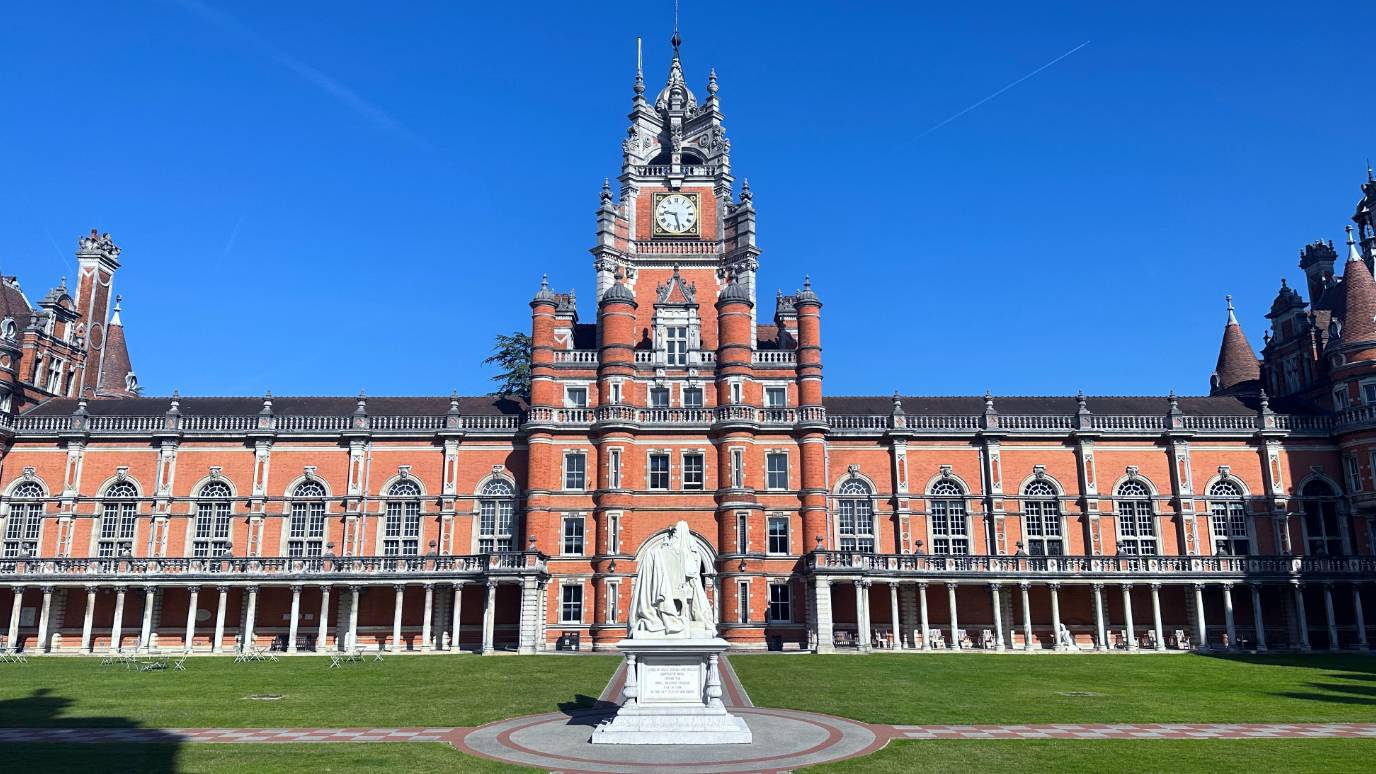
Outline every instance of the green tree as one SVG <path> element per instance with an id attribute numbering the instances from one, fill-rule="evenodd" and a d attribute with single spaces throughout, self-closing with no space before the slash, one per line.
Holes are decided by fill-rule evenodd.
<path id="1" fill-rule="evenodd" d="M 497 334 L 493 354 L 482 362 L 485 366 L 494 364 L 502 368 L 502 373 L 490 378 L 499 384 L 498 389 L 488 394 L 494 396 L 529 396 L 531 383 L 532 337 L 519 331 L 509 335 Z"/>

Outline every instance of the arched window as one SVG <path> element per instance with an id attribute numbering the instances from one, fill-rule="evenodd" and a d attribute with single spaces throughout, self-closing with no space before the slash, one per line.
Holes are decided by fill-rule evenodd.
<path id="1" fill-rule="evenodd" d="M 134 543 L 138 518 L 137 488 L 129 481 L 120 481 L 107 488 L 101 507 L 101 522 L 98 555 L 102 557 L 113 557 L 131 555 Z"/>
<path id="2" fill-rule="evenodd" d="M 1302 491 L 1302 504 L 1305 516 L 1304 524 L 1308 554 L 1319 555 L 1340 556 L 1344 554 L 1340 521 L 1337 512 L 1337 500 L 1332 488 L 1322 481 L 1314 480 L 1306 484 Z"/>
<path id="3" fill-rule="evenodd" d="M 417 555 L 420 535 L 420 487 L 415 481 L 404 479 L 393 484 L 388 491 L 384 529 L 384 555 Z"/>
<path id="4" fill-rule="evenodd" d="M 838 491 L 838 528 L 840 540 L 840 550 L 873 553 L 875 549 L 874 522 L 870 488 L 863 480 L 853 478 L 843 483 Z"/>
<path id="5" fill-rule="evenodd" d="M 1023 493 L 1026 498 L 1023 502 L 1024 516 L 1024 529 L 1028 552 L 1032 555 L 1041 556 L 1059 556 L 1064 554 L 1063 533 L 1055 488 L 1045 481 L 1035 480 L 1026 486 Z"/>
<path id="6" fill-rule="evenodd" d="M 964 555 L 969 553 L 969 543 L 967 517 L 963 498 L 964 492 L 958 484 L 949 480 L 943 480 L 936 483 L 930 491 L 935 498 L 952 498 L 930 500 L 931 513 L 929 521 L 930 545 L 933 553 L 944 554 L 959 554 Z"/>
<path id="7" fill-rule="evenodd" d="M 324 537 L 326 516 L 325 488 L 319 481 L 309 480 L 298 485 L 292 494 L 289 529 L 288 555 L 292 557 L 316 557 L 322 555 L 322 545 Z"/>
<path id="8" fill-rule="evenodd" d="M 478 549 L 480 553 L 504 552 L 513 551 L 515 491 L 511 483 L 503 479 L 494 479 L 484 486 L 481 493 Z"/>
<path id="9" fill-rule="evenodd" d="M 1156 530 L 1149 490 L 1141 481 L 1129 480 L 1120 485 L 1117 492 L 1118 532 L 1118 553 L 1126 555 L 1158 555 Z"/>
<path id="10" fill-rule="evenodd" d="M 1246 555 L 1250 553 L 1250 543 L 1248 536 L 1247 522 L 1241 489 L 1231 481 L 1223 480 L 1211 485 L 1209 492 L 1211 517 L 1210 521 L 1215 554 Z"/>
<path id="11" fill-rule="evenodd" d="M 30 481 L 19 484 L 12 492 L 8 512 L 8 517 L 3 548 L 3 557 L 8 558 L 18 557 L 21 553 L 37 557 L 39 546 L 44 507 L 41 499 L 45 495 L 42 486 L 35 482 Z"/>
<path id="12" fill-rule="evenodd" d="M 233 494 L 228 484 L 222 481 L 211 481 L 202 487 L 198 496 L 195 530 L 193 545 L 193 556 L 200 557 L 219 556 L 229 551 L 231 546 L 232 498 Z"/>

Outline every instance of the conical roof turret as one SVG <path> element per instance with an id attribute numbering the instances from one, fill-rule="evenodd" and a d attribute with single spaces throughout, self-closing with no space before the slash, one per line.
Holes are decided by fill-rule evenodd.
<path id="1" fill-rule="evenodd" d="M 1341 318 L 1341 336 L 1343 343 L 1376 340 L 1376 282 L 1361 256 L 1352 235 L 1352 227 L 1348 225 L 1348 254 L 1343 276 L 1343 285 L 1347 286 L 1343 307 L 1334 313 Z"/>
<path id="2" fill-rule="evenodd" d="M 1216 366 L 1212 379 L 1210 395 L 1218 395 L 1252 391 L 1259 388 L 1261 376 L 1258 360 L 1235 316 L 1230 294 L 1227 298 L 1228 316 Z"/>

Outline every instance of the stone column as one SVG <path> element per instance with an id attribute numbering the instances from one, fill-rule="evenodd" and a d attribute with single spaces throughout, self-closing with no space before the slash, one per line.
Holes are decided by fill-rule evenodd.
<path id="1" fill-rule="evenodd" d="M 13 650 L 18 650 L 18 634 L 21 610 L 22 598 L 25 590 L 23 586 L 12 587 L 13 599 L 7 639 L 7 647 Z"/>
<path id="2" fill-rule="evenodd" d="M 1303 595 L 1303 590 L 1304 584 L 1296 582 L 1292 584 L 1296 609 L 1297 622 L 1300 632 L 1300 647 L 1301 651 L 1307 652 L 1311 650 L 1308 633 L 1307 617 Z"/>
<path id="3" fill-rule="evenodd" d="M 927 592 L 928 584 L 924 582 L 917 583 L 917 588 L 920 606 L 920 621 L 922 629 L 921 634 L 922 650 L 927 651 L 932 650 L 930 639 L 930 633 L 929 614 Z"/>
<path id="4" fill-rule="evenodd" d="M 1237 638 L 1231 593 L 1232 585 L 1224 583 L 1222 586 L 1224 601 L 1225 624 L 1228 640 L 1227 651 L 1237 651 Z"/>
<path id="5" fill-rule="evenodd" d="M 331 585 L 320 585 L 321 597 L 321 606 L 319 616 L 319 628 L 317 637 L 316 652 L 323 652 L 328 646 L 329 599 L 330 599 Z"/>
<path id="6" fill-rule="evenodd" d="M 1135 652 L 1139 650 L 1139 646 L 1136 639 L 1132 606 L 1131 584 L 1122 584 L 1121 587 L 1125 612 L 1125 624 L 1128 650 Z"/>
<path id="7" fill-rule="evenodd" d="M 189 594 L 188 610 L 184 643 L 184 652 L 190 653 L 193 648 L 198 602 L 199 586 L 191 586 L 188 588 Z"/>
<path id="8" fill-rule="evenodd" d="M 92 642 L 94 607 L 95 607 L 98 586 L 86 586 L 86 606 L 83 618 L 83 630 L 81 644 L 81 651 L 88 654 L 93 652 Z"/>
<path id="9" fill-rule="evenodd" d="M 1024 651 L 1032 651 L 1033 632 L 1031 618 L 1030 607 L 1029 590 L 1030 584 L 1022 581 L 1019 586 L 1021 596 L 1023 620 L 1024 646 Z"/>
<path id="10" fill-rule="evenodd" d="M 256 610 L 258 591 L 257 585 L 250 585 L 246 589 L 248 599 L 244 630 L 241 634 L 242 642 L 240 647 L 247 648 L 254 646 L 256 636 L 255 632 L 256 624 Z"/>
<path id="11" fill-rule="evenodd" d="M 156 586 L 148 585 L 144 590 L 141 633 L 140 638 L 141 647 L 146 652 L 151 650 L 152 621 L 156 590 Z"/>
<path id="12" fill-rule="evenodd" d="M 1101 651 L 1110 650 L 1108 636 L 1103 607 L 1103 584 L 1096 583 L 1091 586 L 1095 621 L 1098 643 L 1096 648 Z"/>
<path id="13" fill-rule="evenodd" d="M 1065 650 L 1059 635 L 1061 624 L 1058 597 L 1059 583 L 1048 584 L 1052 617 L 1053 635 L 1054 649 L 1058 651 Z"/>
<path id="14" fill-rule="evenodd" d="M 1150 583 L 1152 604 L 1154 632 L 1156 639 L 1156 649 L 1164 651 L 1166 646 L 1159 595 L 1161 583 Z"/>
<path id="15" fill-rule="evenodd" d="M 1358 635 L 1358 646 L 1360 651 L 1367 651 L 1369 646 L 1360 591 L 1361 587 L 1361 583 L 1353 583 L 1351 586 L 1352 600 L 1355 616 Z"/>
<path id="16" fill-rule="evenodd" d="M 537 653 L 540 645 L 540 619 L 539 615 L 542 586 L 537 578 L 528 576 L 522 580 L 522 589 L 518 636 L 518 654 L 533 655 Z"/>
<path id="17" fill-rule="evenodd" d="M 957 583 L 947 583 L 948 595 L 948 601 L 950 620 L 950 627 L 952 646 L 955 649 L 962 649 L 958 632 L 956 591 Z"/>
<path id="18" fill-rule="evenodd" d="M 1212 650 L 1207 635 L 1207 627 L 1203 592 L 1204 584 L 1196 582 L 1193 586 L 1196 611 L 1197 636 L 1198 642 L 1195 649 L 1206 651 Z"/>
<path id="19" fill-rule="evenodd" d="M 895 582 L 888 583 L 890 590 L 891 614 L 891 623 L 893 647 L 896 649 L 903 649 L 903 645 L 902 630 L 900 625 L 899 602 L 899 584 Z"/>
<path id="20" fill-rule="evenodd" d="M 41 591 L 43 596 L 40 610 L 38 632 L 38 644 L 37 653 L 45 653 L 49 651 L 48 630 L 50 621 L 51 601 L 54 588 L 50 586 L 42 586 Z"/>
<path id="21" fill-rule="evenodd" d="M 993 620 L 996 650 L 1003 651 L 1005 646 L 1003 633 L 1001 603 L 1001 584 L 995 583 L 989 586 L 993 608 Z"/>
<path id="22" fill-rule="evenodd" d="M 224 633 L 227 603 L 227 597 L 230 587 L 228 586 L 217 586 L 218 596 L 218 602 L 214 640 L 211 648 L 211 652 L 223 652 L 224 646 Z"/>
<path id="23" fill-rule="evenodd" d="M 349 626 L 347 635 L 346 646 L 346 650 L 358 650 L 357 636 L 358 620 L 358 614 L 361 592 L 361 588 L 358 584 L 349 586 L 352 595 L 349 616 Z"/>
<path id="24" fill-rule="evenodd" d="M 424 590 L 424 608 L 423 612 L 421 652 L 428 653 L 431 649 L 431 636 L 434 596 L 434 583 L 427 583 L 422 585 Z"/>
<path id="25" fill-rule="evenodd" d="M 122 622 L 124 610 L 126 586 L 116 586 L 116 598 L 114 616 L 112 623 L 110 651 L 116 653 L 122 652 L 121 644 L 122 634 Z"/>
<path id="26" fill-rule="evenodd" d="M 487 588 L 483 622 L 483 636 L 482 651 L 484 655 L 495 653 L 495 605 L 498 582 L 494 580 L 488 580 L 486 584 Z"/>
<path id="27" fill-rule="evenodd" d="M 868 590 L 863 581 L 857 579 L 854 583 L 856 595 L 857 621 L 857 642 L 860 652 L 865 653 L 871 652 L 871 644 L 869 628 L 869 607 Z"/>
<path id="28" fill-rule="evenodd" d="M 1254 628 L 1258 652 L 1266 652 L 1267 650 L 1260 592 L 1262 584 L 1258 583 L 1249 583 L 1254 619 Z"/>
<path id="29" fill-rule="evenodd" d="M 394 584 L 395 594 L 392 639 L 390 651 L 395 652 L 399 652 L 402 648 L 401 642 L 402 634 L 402 615 L 405 584 Z"/>
<path id="30" fill-rule="evenodd" d="M 1327 626 L 1329 638 L 1329 643 L 1328 650 L 1333 651 L 1340 650 L 1336 620 L 1331 591 L 1332 583 L 1322 583 L 1323 588 L 1324 600 Z"/>
<path id="31" fill-rule="evenodd" d="M 300 601 L 302 586 L 298 584 L 290 586 L 292 597 L 290 613 L 287 652 L 294 655 L 297 651 L 297 644 L 300 614 Z"/>
<path id="32" fill-rule="evenodd" d="M 460 635 L 463 582 L 453 582 L 453 596 L 450 651 L 458 651 L 460 647 L 459 639 Z"/>

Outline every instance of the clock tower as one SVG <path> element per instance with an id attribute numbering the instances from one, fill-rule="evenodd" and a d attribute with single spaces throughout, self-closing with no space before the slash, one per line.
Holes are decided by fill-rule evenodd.
<path id="1" fill-rule="evenodd" d="M 738 202 L 734 197 L 729 143 L 723 126 L 715 70 L 710 72 L 702 101 L 686 84 L 679 53 L 680 36 L 673 34 L 673 54 L 666 84 L 653 101 L 647 100 L 643 72 L 637 72 L 627 137 L 623 141 L 619 201 L 614 202 L 610 185 L 604 186 L 598 215 L 597 244 L 593 249 L 599 303 L 619 275 L 639 302 L 635 314 L 636 348 L 662 354 L 674 346 L 661 340 L 686 328 L 690 338 L 685 349 L 694 354 L 718 348 L 718 325 L 712 313 L 698 314 L 696 309 L 711 310 L 722 290 L 734 283 L 743 287 L 751 302 L 751 346 L 755 345 L 753 323 L 758 249 L 755 244 L 754 215 L 748 184 L 744 185 Z"/>

